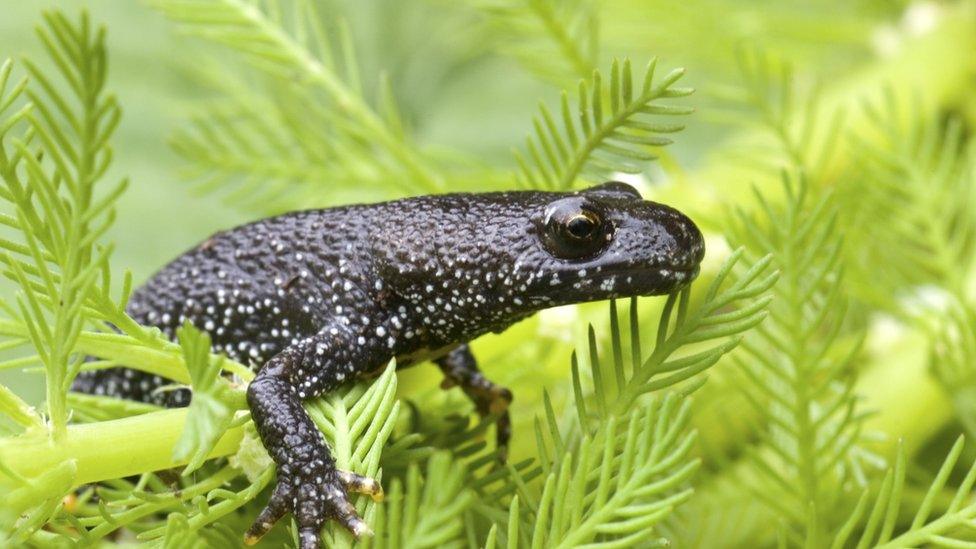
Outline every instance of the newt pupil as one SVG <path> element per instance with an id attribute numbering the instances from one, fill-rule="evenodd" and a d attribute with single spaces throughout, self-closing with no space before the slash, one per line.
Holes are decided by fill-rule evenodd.
<path id="1" fill-rule="evenodd" d="M 589 240 L 594 234 L 597 227 L 596 221 L 583 213 L 574 217 L 568 222 L 567 227 L 568 232 L 574 237 L 581 240 Z"/>

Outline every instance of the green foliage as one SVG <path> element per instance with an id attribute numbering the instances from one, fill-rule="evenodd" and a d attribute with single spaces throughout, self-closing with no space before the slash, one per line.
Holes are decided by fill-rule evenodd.
<path id="1" fill-rule="evenodd" d="M 377 479 L 381 478 L 381 457 L 387 441 L 397 421 L 400 405 L 396 398 L 397 379 L 395 373 L 395 364 L 391 363 L 384 371 L 368 388 L 358 384 L 347 391 L 330 394 L 315 400 L 307 409 L 314 422 L 325 435 L 338 468 Z M 353 539 L 348 532 L 332 528 L 324 540 L 332 547 L 352 546 Z M 376 504 L 360 499 L 356 506 L 361 516 L 366 516 Z"/>
<path id="2" fill-rule="evenodd" d="M 43 424 L 43 420 L 34 409 L 9 389 L 0 384 L 0 418 L 5 418 L 9 420 L 9 424 L 5 423 L 0 423 L 0 432 L 7 435 L 14 434 L 19 434 L 22 430 L 30 428 L 40 428 Z"/>
<path id="3" fill-rule="evenodd" d="M 733 112 L 733 119 L 748 126 L 758 124 L 764 131 L 748 138 L 742 147 L 747 150 L 762 150 L 762 155 L 739 155 L 735 160 L 762 172 L 769 172 L 782 169 L 801 170 L 809 181 L 819 184 L 823 178 L 831 177 L 829 171 L 841 140 L 837 137 L 843 134 L 847 120 L 843 110 L 832 106 L 824 107 L 820 88 L 815 85 L 808 89 L 801 89 L 794 78 L 795 70 L 790 62 L 759 47 L 741 47 L 736 50 L 735 60 L 741 81 L 740 85 L 723 89 L 723 96 L 739 109 Z"/>
<path id="4" fill-rule="evenodd" d="M 888 470 L 872 503 L 872 493 L 866 492 L 862 495 L 848 520 L 839 531 L 831 546 L 838 549 L 846 546 L 849 539 L 859 526 L 862 532 L 857 544 L 858 549 L 869 547 L 890 548 L 925 546 L 954 548 L 968 546 L 971 542 L 972 521 L 976 514 L 976 503 L 972 503 L 972 489 L 976 479 L 976 462 L 970 468 L 956 490 L 950 492 L 951 498 L 940 515 L 933 516 L 938 499 L 944 496 L 942 492 L 947 486 L 949 478 L 963 451 L 964 440 L 961 436 L 953 446 L 921 500 L 908 527 L 903 530 L 896 530 L 900 506 L 906 490 L 906 458 L 903 448 L 899 448 L 894 467 Z"/>
<path id="5" fill-rule="evenodd" d="M 737 237 L 759 253 L 772 253 L 782 275 L 772 292 L 769 320 L 742 343 L 745 354 L 736 357 L 746 381 L 742 386 L 745 396 L 753 404 L 764 425 L 765 446 L 753 453 L 762 479 L 754 488 L 757 496 L 790 522 L 805 524 L 802 531 L 788 533 L 812 546 L 822 546 L 826 522 L 848 480 L 865 481 L 858 454 L 864 415 L 857 410 L 852 371 L 862 339 L 856 334 L 844 334 L 847 306 L 840 269 L 841 244 L 836 234 L 836 215 L 829 196 L 812 202 L 807 183 L 784 177 L 785 204 L 778 210 L 759 197 L 766 218 L 754 219 L 741 211 Z"/>
<path id="6" fill-rule="evenodd" d="M 429 6 L 421 53 L 409 50 L 392 21 L 411 11 L 410 1 L 348 3 L 263 0 L 153 0 L 152 5 L 201 48 L 152 57 L 163 65 L 185 54 L 200 85 L 195 111 L 171 140 L 189 180 L 250 215 L 431 192 L 509 188 L 512 170 L 525 189 L 568 190 L 622 173 L 643 176 L 642 192 L 692 214 L 706 231 L 709 253 L 698 283 L 667 298 L 631 300 L 626 316 L 598 305 L 559 312 L 476 345 L 487 372 L 515 389 L 515 442 L 507 465 L 489 441 L 494 417 L 471 423 L 469 403 L 429 394 L 412 379 L 400 386 L 392 364 L 379 376 L 306 403 L 342 468 L 383 480 L 385 501 L 353 500 L 376 535 L 358 545 L 390 547 L 726 546 L 897 547 L 973 545 L 973 470 L 960 470 L 966 451 L 956 432 L 976 430 L 976 282 L 976 222 L 971 65 L 972 3 L 883 8 L 856 2 L 814 8 L 789 2 L 777 8 L 718 0 L 694 7 L 626 0 L 599 7 L 589 2 L 478 0 Z M 43 406 L 0 385 L 0 545 L 105 545 L 119 534 L 154 547 L 222 547 L 238 545 L 275 475 L 247 414 L 241 386 L 254 376 L 246 366 L 210 353 L 208 336 L 187 324 L 175 343 L 125 315 L 134 280 L 110 264 L 112 223 L 127 184 L 111 174 L 111 137 L 121 118 L 107 82 L 104 30 L 53 11 L 38 30 L 45 59 L 0 63 L 0 270 L 19 294 L 2 302 L 0 373 L 44 370 L 47 390 Z M 171 410 L 88 395 L 65 394 L 77 371 L 119 365 L 162 375 L 194 390 L 189 409 Z M 656 53 L 676 64 L 693 64 L 703 114 L 678 153 L 692 171 L 677 172 L 673 161 L 648 170 L 654 155 L 681 126 L 661 118 L 692 112 L 671 99 L 686 96 L 681 68 L 655 79 L 656 62 L 636 76 L 627 57 L 649 59 Z M 519 97 L 480 93 L 518 68 L 491 58 L 500 53 L 549 84 L 580 86 L 521 126 L 498 114 L 525 112 Z M 498 140 L 497 129 L 516 135 L 531 123 L 533 133 L 512 166 L 491 149 L 454 144 Z M 452 16 L 469 22 L 462 41 L 435 31 Z M 568 333 L 590 323 L 566 374 Z M 730 113 L 743 127 L 727 139 L 711 122 Z M 888 49 L 892 31 L 904 45 L 874 59 L 864 36 Z M 295 541 L 286 521 L 265 540 L 279 547 Z M 767 38 L 774 47 L 733 47 L 740 35 Z M 345 531 L 326 529 L 329 546 L 352 546 Z M 600 73 L 601 50 L 622 56 Z M 724 81 L 731 66 L 744 78 L 738 87 Z M 734 100 L 719 111 L 708 106 L 715 95 Z M 404 54 L 385 60 L 376 52 L 403 47 Z M 854 79 L 835 76 L 855 65 Z M 532 88 L 531 101 L 551 92 Z"/>
<path id="7" fill-rule="evenodd" d="M 531 547 L 576 547 L 587 543 L 595 547 L 626 546 L 652 537 L 656 525 L 693 494 L 688 484 L 699 462 L 688 457 L 695 435 L 686 429 L 689 407 L 682 397 L 673 394 L 663 399 L 645 401 L 633 408 L 628 417 L 611 416 L 589 436 L 583 437 L 571 456 L 565 456 L 546 478 L 531 530 Z M 519 526 L 509 529 L 509 536 L 519 536 Z"/>
<path id="8" fill-rule="evenodd" d="M 866 298 L 897 312 L 901 304 L 892 298 L 910 299 L 914 287 L 936 283 L 954 299 L 971 301 L 976 296 L 968 286 L 976 267 L 976 220 L 971 213 L 976 210 L 975 176 L 976 150 L 971 143 L 965 144 L 961 122 L 953 118 L 943 122 L 930 117 L 905 120 L 904 111 L 926 111 L 926 107 L 918 101 L 899 100 L 889 90 L 880 101 L 870 103 L 865 110 L 873 123 L 869 130 L 853 135 L 851 140 L 865 162 L 855 175 L 860 181 L 857 201 L 850 201 L 850 223 L 854 228 L 854 245 L 865 246 L 865 252 L 851 259 L 850 263 L 861 273 L 882 261 L 888 268 L 871 276 L 885 278 L 884 287 L 898 289 L 894 296 L 877 292 L 878 285 L 865 282 L 859 288 Z M 883 229 L 871 220 L 890 219 Z M 909 314 L 924 312 L 908 310 Z"/>
<path id="9" fill-rule="evenodd" d="M 244 407 L 242 394 L 234 392 L 221 376 L 223 356 L 213 361 L 209 360 L 211 341 L 209 335 L 197 329 L 191 323 L 185 323 L 178 331 L 177 336 L 184 354 L 186 366 L 191 378 L 192 397 L 188 418 L 183 434 L 174 449 L 174 460 L 187 463 L 183 475 L 191 473 L 199 468 L 210 453 L 220 437 L 229 427 L 235 411 Z"/>
<path id="10" fill-rule="evenodd" d="M 241 398 L 227 398 L 232 389 L 215 375 L 218 370 L 206 362 L 205 334 L 184 326 L 180 339 L 188 355 L 188 365 L 201 365 L 193 383 L 194 399 L 189 411 L 188 421 L 174 451 L 183 451 L 173 463 L 190 463 L 180 476 L 169 480 L 148 472 L 135 481 L 115 479 L 98 488 L 96 501 L 91 490 L 81 493 L 74 512 L 61 515 L 52 523 L 62 535 L 75 540 L 78 534 L 68 527 L 84 527 L 83 539 L 91 543 L 123 528 L 135 530 L 140 540 L 177 546 L 184 540 L 203 534 L 209 546 L 220 546 L 219 539 L 239 540 L 246 523 L 231 527 L 221 522 L 241 517 L 237 510 L 247 507 L 256 512 L 252 503 L 273 480 L 275 471 L 252 429 L 248 429 L 240 450 L 229 465 L 218 466 L 211 462 L 203 463 L 214 446 L 214 438 L 224 434 L 231 414 L 244 406 Z M 396 378 L 393 364 L 368 386 L 356 385 L 309 403 L 309 412 L 323 431 L 340 468 L 379 477 L 380 456 L 397 417 Z M 329 543 L 335 547 L 350 545 L 351 540 L 345 532 L 333 532 Z M 369 516 L 373 513 L 374 502 L 359 501 L 359 511 Z M 370 421 L 377 418 L 385 418 L 385 422 Z M 180 488 L 174 492 L 172 483 Z"/>
<path id="11" fill-rule="evenodd" d="M 137 532 L 140 539 L 147 541 L 163 540 L 170 542 L 213 523 L 256 497 L 273 479 L 272 471 L 267 470 L 251 484 L 233 491 L 228 489 L 240 472 L 229 466 L 211 468 L 196 482 L 184 481 L 177 492 L 159 477 L 148 472 L 134 482 L 127 480 L 114 480 L 94 490 L 89 489 L 79 494 L 76 510 L 54 523 L 57 532 L 67 541 L 78 537 L 78 528 L 82 528 L 82 539 L 89 543 L 94 543 L 124 528 L 130 528 Z M 97 500 L 91 497 L 97 493 Z"/>
<path id="12" fill-rule="evenodd" d="M 733 253 L 716 274 L 700 305 L 694 308 L 690 306 L 690 288 L 669 296 L 658 324 L 655 346 L 650 356 L 638 367 L 640 351 L 638 346 L 632 348 L 633 375 L 615 398 L 612 408 L 616 413 L 623 413 L 640 394 L 663 389 L 684 381 L 714 365 L 741 341 L 741 334 L 756 326 L 766 318 L 766 308 L 770 302 L 769 295 L 764 295 L 777 279 L 778 272 L 768 272 L 772 257 L 768 256 L 758 259 L 737 277 L 731 278 L 732 269 L 740 265 L 742 254 L 740 250 Z M 615 377 L 618 381 L 628 376 L 620 370 L 619 335 L 614 335 Z M 638 340 L 639 327 L 633 305 L 631 319 L 631 344 Z M 595 347 L 591 344 L 591 365 L 597 364 Z M 692 354 L 680 352 L 692 346 L 696 352 Z M 609 392 L 596 386 L 597 395 Z"/>
<path id="13" fill-rule="evenodd" d="M 87 423 L 133 416 L 160 410 L 160 407 L 150 404 L 120 399 L 108 398 L 72 392 L 68 396 L 67 401 L 72 410 L 72 420 L 82 423 Z"/>
<path id="14" fill-rule="evenodd" d="M 35 530 L 40 529 L 59 509 L 63 495 L 71 488 L 76 470 L 74 461 L 68 461 L 35 477 L 27 478 L 21 477 L 11 471 L 0 469 L 6 487 L 4 504 L 0 510 L 0 543 L 16 545 L 23 544 Z"/>
<path id="15" fill-rule="evenodd" d="M 72 350 L 87 318 L 81 310 L 92 296 L 106 297 L 107 262 L 112 247 L 95 247 L 114 219 L 111 200 L 125 189 L 124 181 L 108 191 L 107 199 L 98 199 L 94 188 L 109 166 L 111 152 L 107 144 L 119 121 L 120 114 L 114 98 L 104 93 L 105 65 L 104 32 L 93 32 L 86 17 L 74 26 L 61 14 L 51 14 L 37 32 L 69 93 L 63 95 L 55 88 L 56 84 L 29 61 L 24 64 L 37 86 L 28 89 L 23 83 L 16 85 L 0 105 L 9 109 L 23 92 L 30 102 L 4 121 L 2 135 L 21 123 L 26 127 L 22 137 L 7 138 L 0 149 L 0 172 L 4 181 L 0 198 L 12 205 L 15 214 L 3 216 L 3 224 L 19 233 L 19 242 L 3 240 L 4 275 L 15 280 L 23 292 L 15 305 L 3 303 L 4 311 L 27 327 L 27 334 L 47 377 L 47 399 L 51 425 L 56 437 L 63 436 L 68 416 L 64 394 L 81 365 L 81 358 Z M 0 89 L 4 88 L 12 72 L 9 61 L 0 70 Z"/>
<path id="16" fill-rule="evenodd" d="M 746 449 L 750 460 L 741 476 L 753 495 L 780 519 L 780 544 L 822 547 L 838 520 L 837 505 L 844 501 L 852 482 L 860 486 L 868 482 L 863 462 L 877 463 L 876 457 L 862 449 L 864 413 L 858 408 L 854 374 L 863 336 L 849 321 L 842 264 L 843 245 L 837 231 L 837 207 L 830 193 L 815 188 L 827 175 L 834 145 L 817 141 L 821 124 L 815 115 L 816 96 L 804 103 L 798 99 L 788 64 L 780 64 L 763 52 L 739 53 L 740 68 L 745 84 L 736 98 L 759 113 L 763 139 L 771 138 L 770 162 L 752 168 L 780 173 L 782 198 L 772 202 L 769 189 L 754 189 L 756 206 L 736 208 L 730 239 L 754 257 L 769 254 L 781 275 L 772 289 L 768 320 L 745 338 L 736 357 L 741 377 L 736 384 L 752 407 L 760 443 Z M 843 127 L 839 117 L 830 126 L 833 133 Z M 804 105 L 797 115 L 795 103 Z"/>
<path id="17" fill-rule="evenodd" d="M 4 363 L 5 368 L 41 363 L 48 379 L 47 411 L 55 437 L 63 436 L 68 412 L 65 402 L 68 387 L 80 369 L 112 365 L 83 362 L 85 353 L 188 382 L 179 346 L 128 318 L 124 308 L 132 288 L 131 276 L 126 272 L 116 298 L 109 258 L 113 247 L 97 245 L 114 220 L 114 205 L 127 186 L 125 179 L 107 190 L 97 186 L 110 166 L 112 155 L 109 140 L 121 117 L 114 98 L 104 90 L 106 67 L 103 30 L 92 30 L 85 14 L 76 25 L 57 12 L 45 15 L 46 26 L 38 28 L 38 35 L 62 82 L 54 81 L 29 60 L 24 63 L 33 85 L 26 78 L 11 88 L 0 104 L 6 110 L 23 100 L 23 105 L 5 120 L 0 152 L 0 173 L 4 179 L 0 197 L 14 213 L 2 216 L 2 222 L 14 239 L 0 239 L 5 276 L 15 282 L 22 292 L 15 303 L 0 302 L 6 318 L 0 319 L 7 349 L 15 349 L 30 342 L 36 354 Z M 12 63 L 6 62 L 0 72 L 0 89 L 5 89 L 12 75 Z M 243 373 L 248 369 L 229 363 L 227 369 Z M 106 333 L 109 323 L 123 334 Z"/>
<path id="18" fill-rule="evenodd" d="M 577 109 L 571 109 L 568 92 L 562 94 L 558 118 L 562 124 L 561 129 L 550 109 L 541 103 L 539 116 L 534 119 L 535 135 L 527 139 L 526 154 L 516 153 L 521 168 L 519 180 L 526 187 L 556 190 L 570 189 L 581 176 L 590 181 L 604 180 L 615 172 L 640 173 L 645 170 L 645 164 L 655 158 L 646 148 L 666 146 L 671 140 L 659 135 L 674 133 L 684 129 L 680 124 L 652 122 L 650 116 L 688 115 L 693 111 L 690 107 L 655 103 L 658 99 L 688 96 L 693 89 L 673 86 L 684 74 L 682 69 L 674 69 L 655 84 L 654 79 L 656 59 L 649 63 L 636 90 L 629 58 L 621 63 L 615 59 L 611 66 L 609 83 L 605 88 L 600 71 L 594 71 L 591 85 L 584 80 L 579 83 Z M 605 112 L 607 99 L 610 107 Z"/>
<path id="19" fill-rule="evenodd" d="M 942 318 L 937 326 L 938 330 L 932 338 L 931 361 L 934 373 L 944 387 L 950 394 L 960 422 L 969 434 L 976 434 L 976 395 L 973 390 L 976 386 L 976 311 L 976 305 L 951 301 L 947 304 Z"/>
<path id="20" fill-rule="evenodd" d="M 223 45 L 260 73 L 258 86 L 222 72 L 207 79 L 219 94 L 218 103 L 196 118 L 193 129 L 179 133 L 174 146 L 189 162 L 192 176 L 201 180 L 202 189 L 227 189 L 236 184 L 230 200 L 264 211 L 281 211 L 322 203 L 329 193 L 361 185 L 388 192 L 391 186 L 400 192 L 435 192 L 443 188 L 439 177 L 406 136 L 387 80 L 381 80 L 375 106 L 365 98 L 351 38 L 345 24 L 326 25 L 311 1 L 303 0 L 287 6 L 274 2 L 249 3 L 242 0 L 158 0 L 151 3 L 186 32 Z"/>
<path id="21" fill-rule="evenodd" d="M 407 547 L 427 548 L 440 547 L 463 547 L 462 538 L 463 522 L 457 518 L 474 502 L 474 495 L 465 482 L 464 466 L 454 460 L 446 453 L 440 452 L 433 455 L 427 462 L 425 473 L 422 478 L 417 462 L 411 464 L 404 479 L 393 478 L 385 503 L 377 506 L 372 523 L 376 534 L 361 545 L 368 548 Z"/>
<path id="22" fill-rule="evenodd" d="M 494 39 L 494 44 L 500 51 L 517 59 L 530 71 L 557 84 L 589 77 L 600 56 L 598 8 L 591 0 L 556 1 L 550 0 L 531 0 L 524 2 L 508 0 L 471 0 L 467 2 L 486 15 L 486 23 L 490 28 L 486 34 Z"/>
<path id="23" fill-rule="evenodd" d="M 610 334 L 613 362 L 600 360 L 594 329 L 590 327 L 587 353 L 590 365 L 592 390 L 586 390 L 575 353 L 572 359 L 574 399 L 561 414 L 569 419 L 568 428 L 562 428 L 549 396 L 545 400 L 545 420 L 536 422 L 537 456 L 545 476 L 541 494 L 521 489 L 519 494 L 529 506 L 530 519 L 523 527 L 509 523 L 507 537 L 516 536 L 535 547 L 573 547 L 589 543 L 601 546 L 625 546 L 638 540 L 652 538 L 659 523 L 667 518 L 679 504 L 691 497 L 690 479 L 700 463 L 689 455 L 696 435 L 687 425 L 691 408 L 688 396 L 705 380 L 699 376 L 739 343 L 740 334 L 762 322 L 769 300 L 763 295 L 775 281 L 778 273 L 769 273 L 770 257 L 761 259 L 735 278 L 731 273 L 741 258 L 741 251 L 733 254 L 717 275 L 701 302 L 692 307 L 689 289 L 669 296 L 660 317 L 654 345 L 648 358 L 642 358 L 640 323 L 636 300 L 632 300 L 629 314 L 630 366 L 625 368 L 623 356 L 624 337 L 613 301 L 610 308 Z M 513 503 L 512 514 L 519 515 L 519 504 Z M 703 342 L 713 342 L 710 347 L 700 348 Z"/>

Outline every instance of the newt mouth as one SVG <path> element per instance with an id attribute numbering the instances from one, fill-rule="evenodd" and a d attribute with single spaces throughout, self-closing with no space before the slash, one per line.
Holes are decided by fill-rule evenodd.
<path id="1" fill-rule="evenodd" d="M 562 282 L 548 295 L 538 301 L 568 303 L 640 296 L 665 295 L 679 290 L 687 286 L 698 276 L 701 268 L 698 264 L 687 266 L 651 266 L 631 268 L 615 272 L 597 271 L 585 272 L 583 268 L 574 276 Z"/>
<path id="2" fill-rule="evenodd" d="M 700 265 L 695 264 L 690 266 L 649 267 L 617 275 L 618 283 L 622 283 L 620 290 L 622 295 L 660 295 L 669 293 L 683 288 L 695 280 L 700 272 Z"/>

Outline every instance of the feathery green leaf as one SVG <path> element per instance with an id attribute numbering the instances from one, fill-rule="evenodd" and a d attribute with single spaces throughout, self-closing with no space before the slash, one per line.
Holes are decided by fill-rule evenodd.
<path id="1" fill-rule="evenodd" d="M 510 0 L 467 0 L 470 4 L 486 15 L 486 23 L 489 27 L 487 34 L 492 37 L 498 50 L 517 59 L 528 70 L 559 85 L 581 78 L 587 78 L 595 67 L 599 53 L 599 33 L 598 6 L 588 0 L 559 1 L 547 0 L 514 1 Z"/>
<path id="2" fill-rule="evenodd" d="M 672 140 L 661 136 L 683 130 L 681 125 L 654 121 L 660 116 L 686 115 L 692 112 L 692 108 L 658 103 L 661 99 L 686 96 L 692 93 L 692 89 L 674 86 L 684 73 L 682 69 L 675 69 L 655 82 L 656 60 L 652 60 L 645 70 L 642 83 L 634 85 L 630 59 L 616 60 L 612 62 L 609 86 L 603 85 L 600 71 L 594 71 L 591 86 L 580 80 L 577 107 L 572 106 L 568 92 L 562 93 L 558 118 L 543 104 L 534 122 L 535 134 L 527 139 L 526 152 L 515 152 L 521 170 L 518 177 L 522 186 L 554 190 L 567 190 L 581 180 L 604 180 L 615 172 L 639 173 L 645 170 L 648 162 L 654 159 L 653 148 L 668 145 Z M 610 108 L 604 112 L 606 102 Z"/>

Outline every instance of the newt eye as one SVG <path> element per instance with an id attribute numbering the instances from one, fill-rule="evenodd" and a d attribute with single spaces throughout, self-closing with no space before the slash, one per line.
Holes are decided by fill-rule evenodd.
<path id="1" fill-rule="evenodd" d="M 599 221 L 591 212 L 582 212 L 569 220 L 566 224 L 567 233 L 571 236 L 580 240 L 590 239 L 599 227 Z"/>
<path id="2" fill-rule="evenodd" d="M 612 235 L 612 227 L 596 209 L 577 196 L 554 202 L 547 207 L 543 225 L 543 243 L 547 250 L 556 257 L 567 259 L 577 259 L 595 255 L 605 247 Z"/>

